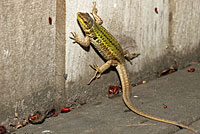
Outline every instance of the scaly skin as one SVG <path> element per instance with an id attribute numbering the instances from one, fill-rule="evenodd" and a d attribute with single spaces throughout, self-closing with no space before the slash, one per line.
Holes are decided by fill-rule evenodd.
<path id="1" fill-rule="evenodd" d="M 89 46 L 91 41 L 92 44 L 103 57 L 103 58 L 107 60 L 105 64 L 100 67 L 96 65 L 90 66 L 97 71 L 90 81 L 89 83 L 90 85 L 91 81 L 97 78 L 100 78 L 101 74 L 111 66 L 116 66 L 116 68 L 119 74 L 122 85 L 123 93 L 123 99 L 127 107 L 137 114 L 145 117 L 150 119 L 166 123 L 178 126 L 192 131 L 196 133 L 197 131 L 189 127 L 179 123 L 172 121 L 149 115 L 137 109 L 131 102 L 130 95 L 131 95 L 130 88 L 130 84 L 128 75 L 126 67 L 125 58 L 129 61 L 134 58 L 138 56 L 138 54 L 133 53 L 129 53 L 127 50 L 123 51 L 117 40 L 102 26 L 101 25 L 103 22 L 99 16 L 98 17 L 97 12 L 96 3 L 94 3 L 92 11 L 92 14 L 94 18 L 93 20 L 88 13 L 84 13 L 78 12 L 77 14 L 77 18 L 80 25 L 85 34 L 85 39 L 80 39 L 76 33 L 72 33 L 73 38 L 72 36 L 71 38 L 76 42 L 73 43 L 77 43 L 85 47 Z"/>

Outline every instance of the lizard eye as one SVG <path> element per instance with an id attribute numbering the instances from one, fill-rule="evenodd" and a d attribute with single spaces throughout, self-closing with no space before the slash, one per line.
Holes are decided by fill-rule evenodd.
<path id="1" fill-rule="evenodd" d="M 87 23 L 87 20 L 84 18 L 82 19 L 84 23 Z"/>

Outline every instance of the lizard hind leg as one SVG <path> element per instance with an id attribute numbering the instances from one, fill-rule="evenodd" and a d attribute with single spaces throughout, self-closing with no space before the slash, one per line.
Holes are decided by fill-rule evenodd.
<path id="1" fill-rule="evenodd" d="M 90 65 L 90 67 L 96 71 L 94 75 L 88 83 L 88 85 L 94 80 L 97 78 L 97 79 L 100 78 L 102 73 L 106 71 L 106 70 L 110 68 L 110 66 L 117 66 L 118 65 L 118 61 L 114 60 L 108 60 L 107 62 L 100 67 L 98 65 L 94 64 L 95 65 Z"/>
<path id="2" fill-rule="evenodd" d="M 99 72 L 100 70 L 98 66 L 96 65 L 92 65 L 94 66 L 90 65 L 90 67 L 94 69 L 95 70 L 96 70 L 95 74 L 94 75 L 90 80 L 88 83 L 88 85 L 94 80 L 97 78 L 97 79 L 101 77 L 101 72 Z"/>
<path id="3" fill-rule="evenodd" d="M 139 56 L 140 54 L 139 53 L 129 52 L 128 50 L 124 50 L 123 53 L 126 60 L 130 62 L 131 66 L 132 64 L 131 60 Z"/>

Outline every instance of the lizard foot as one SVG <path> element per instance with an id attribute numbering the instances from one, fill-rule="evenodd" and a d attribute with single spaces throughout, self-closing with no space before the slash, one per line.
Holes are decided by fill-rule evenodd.
<path id="1" fill-rule="evenodd" d="M 92 13 L 91 13 L 93 16 L 97 24 L 101 25 L 103 22 L 102 20 L 97 14 L 98 11 L 96 7 L 96 2 L 93 2 Z"/>
<path id="2" fill-rule="evenodd" d="M 102 73 L 98 65 L 94 64 L 89 66 L 91 67 L 91 68 L 95 70 L 96 70 L 96 71 L 94 75 L 88 83 L 88 86 L 94 79 L 98 78 L 97 79 L 101 77 L 101 73 Z"/>
<path id="3" fill-rule="evenodd" d="M 131 60 L 139 56 L 141 54 L 138 53 L 130 52 L 127 50 L 124 51 L 124 56 L 126 60 L 130 62 L 131 66 L 132 64 Z"/>
<path id="4" fill-rule="evenodd" d="M 69 38 L 75 41 L 72 43 L 78 43 L 79 38 L 77 34 L 75 33 L 77 32 L 71 32 L 71 33 L 73 37 L 71 37 Z"/>
<path id="5" fill-rule="evenodd" d="M 97 11 L 98 11 L 96 7 L 96 2 L 93 2 L 92 13 L 93 15 L 97 15 Z"/>

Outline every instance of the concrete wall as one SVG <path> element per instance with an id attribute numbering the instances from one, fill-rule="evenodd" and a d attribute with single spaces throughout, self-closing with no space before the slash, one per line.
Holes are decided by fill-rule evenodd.
<path id="1" fill-rule="evenodd" d="M 200 25 L 200 1 L 198 0 L 193 0 L 189 1 L 185 0 L 182 1 L 176 0 L 172 1 L 169 1 L 169 6 L 170 10 L 169 15 L 169 23 L 170 21 L 169 30 L 169 48 L 171 48 L 172 56 L 174 56 L 178 61 L 180 65 L 181 66 L 185 64 L 186 64 L 192 60 L 194 61 L 198 59 L 199 61 L 200 53 Z"/>
<path id="2" fill-rule="evenodd" d="M 0 77 L 0 123 L 5 124 L 13 120 L 15 110 L 20 116 L 20 118 L 27 118 L 27 115 L 35 111 L 39 110 L 43 111 L 50 107 L 54 106 L 58 109 L 64 105 L 75 103 L 76 104 L 83 104 L 96 98 L 107 94 L 107 90 L 110 85 L 119 85 L 119 79 L 113 68 L 105 74 L 99 79 L 95 81 L 88 87 L 87 83 L 94 74 L 94 70 L 89 67 L 89 64 L 96 64 L 101 65 L 105 62 L 96 54 L 92 48 L 85 50 L 78 45 L 72 43 L 73 41 L 69 39 L 70 32 L 76 32 L 81 35 L 81 31 L 77 23 L 76 14 L 78 11 L 87 12 L 91 12 L 92 2 L 88 0 L 66 0 L 66 21 L 65 18 L 65 0 L 34 0 L 30 1 L 22 0 L 1 0 L 0 3 L 0 56 Z M 100 15 L 104 21 L 103 26 L 109 30 L 117 39 L 124 48 L 142 54 L 132 61 L 133 65 L 128 64 L 132 83 L 143 80 L 155 78 L 158 72 L 174 64 L 174 59 L 177 59 L 180 68 L 184 65 L 196 60 L 200 57 L 200 28 L 200 9 L 200 0 L 131 0 L 122 1 L 120 0 L 97 0 L 97 7 Z M 66 72 L 66 82 L 63 76 Z M 157 7 L 158 13 L 154 12 Z M 48 21 L 52 19 L 52 24 Z M 65 45 L 65 37 L 66 39 L 66 48 Z"/>
<path id="3" fill-rule="evenodd" d="M 181 67 L 192 61 L 199 59 L 200 55 L 199 50 L 200 52 L 200 1 L 198 0 L 141 0 L 128 0 L 124 1 L 118 0 L 97 0 L 98 15 L 104 20 L 103 26 L 114 35 L 122 46 L 122 47 L 141 54 L 140 56 L 132 61 L 133 65 L 131 66 L 128 62 L 128 68 L 130 72 L 132 83 L 135 83 L 142 80 L 147 80 L 155 78 L 160 71 L 175 64 L 174 59 L 176 59 L 180 69 Z M 104 62 L 94 51 L 91 47 L 88 51 L 86 51 L 78 45 L 72 43 L 73 41 L 68 38 L 70 36 L 70 32 L 76 32 L 83 37 L 83 36 L 76 19 L 76 14 L 78 11 L 91 13 L 92 3 L 91 1 L 80 0 L 76 1 L 67 0 L 66 3 L 68 3 L 66 6 L 67 13 L 66 30 L 67 41 L 66 50 L 66 73 L 68 74 L 68 78 L 66 82 L 66 90 L 69 103 L 75 101 L 79 103 L 84 103 L 91 99 L 92 99 L 99 95 L 106 95 L 109 85 L 119 85 L 118 75 L 114 71 L 110 71 L 108 74 L 104 74 L 101 78 L 95 81 L 88 87 L 87 83 L 94 74 L 94 70 L 89 67 L 89 64 L 95 64 L 102 65 Z M 157 7 L 158 13 L 154 12 Z"/>
<path id="4" fill-rule="evenodd" d="M 64 86 L 65 81 L 63 77 L 64 72 L 65 48 L 65 4 L 64 0 L 59 0 L 57 3 L 56 0 L 35 0 L 31 1 L 23 0 L 1 0 L 0 3 L 0 53 L 0 77 L 0 123 L 5 124 L 14 119 L 14 112 L 18 113 L 20 118 L 24 118 L 33 112 L 38 110 L 42 111 L 59 103 Z M 52 24 L 50 24 L 51 18 L 52 20 Z"/>

